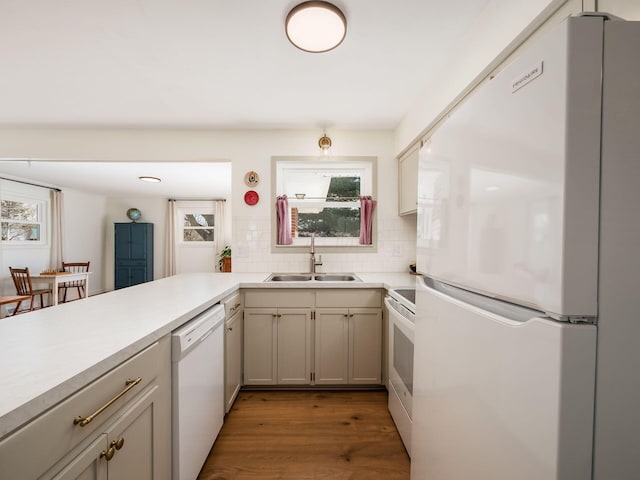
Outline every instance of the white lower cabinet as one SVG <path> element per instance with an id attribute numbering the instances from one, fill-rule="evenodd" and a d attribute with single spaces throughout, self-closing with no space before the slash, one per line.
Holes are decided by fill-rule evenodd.
<path id="1" fill-rule="evenodd" d="M 382 367 L 382 309 L 356 308 L 349 310 L 349 384 L 380 384 L 382 379 L 381 375 Z"/>
<path id="2" fill-rule="evenodd" d="M 114 478 L 119 479 L 147 479 L 152 480 L 154 476 L 154 451 L 159 450 L 154 444 L 160 416 L 154 410 L 160 400 L 160 393 L 158 385 L 148 388 L 131 406 L 124 411 L 118 420 L 104 433 L 99 435 L 97 439 L 69 462 L 64 465 L 61 471 L 53 476 L 53 480 L 81 480 Z"/>
<path id="3" fill-rule="evenodd" d="M 115 368 L 1 441 L 0 446 L 0 479 L 65 479 L 169 480 L 171 476 L 171 362 L 169 337 L 165 337 Z"/>
<path id="4" fill-rule="evenodd" d="M 282 384 L 293 385 L 310 383 L 311 373 L 311 308 L 279 308 L 275 309 L 245 308 L 244 327 L 244 385 L 271 385 Z"/>
<path id="5" fill-rule="evenodd" d="M 335 289 L 275 290 L 249 290 L 245 292 L 244 339 L 244 385 L 380 385 L 382 376 L 382 292 L 375 289 Z"/>
<path id="6" fill-rule="evenodd" d="M 382 356 L 382 311 L 378 308 L 344 308 L 340 309 L 328 308 L 319 308 L 316 312 L 315 363 L 315 384 L 380 384 L 381 380 Z"/>
<path id="7" fill-rule="evenodd" d="M 323 308 L 316 311 L 315 346 L 315 383 L 320 385 L 325 384 L 348 384 L 349 335 L 348 322 L 348 310 L 342 309 Z"/>
<path id="8" fill-rule="evenodd" d="M 242 296 L 240 292 L 236 292 L 220 302 L 225 306 L 225 333 L 224 337 L 225 359 L 225 413 L 229 412 L 235 400 L 242 385 L 242 378 L 243 338 L 243 311 Z"/>
<path id="9" fill-rule="evenodd" d="M 106 434 L 101 434 L 86 448 L 70 462 L 59 473 L 54 476 L 52 480 L 67 480 L 71 479 L 82 480 L 107 480 L 107 462 L 102 460 L 102 452 L 108 451 L 108 438 Z"/>

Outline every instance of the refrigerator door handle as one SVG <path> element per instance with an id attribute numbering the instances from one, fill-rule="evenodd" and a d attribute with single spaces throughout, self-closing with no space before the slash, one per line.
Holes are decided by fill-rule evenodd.
<path id="1" fill-rule="evenodd" d="M 543 312 L 482 295 L 453 286 L 426 276 L 416 282 L 418 289 L 429 290 L 435 295 L 440 295 L 446 297 L 448 301 L 458 303 L 466 308 L 475 308 L 481 310 L 486 314 L 490 314 L 495 319 L 511 325 L 517 325 L 522 324 L 534 319 L 539 319 L 556 321 Z"/>

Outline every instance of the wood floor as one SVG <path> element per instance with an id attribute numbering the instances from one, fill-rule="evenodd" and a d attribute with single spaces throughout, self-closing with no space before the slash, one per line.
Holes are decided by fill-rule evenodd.
<path id="1" fill-rule="evenodd" d="M 410 461 L 388 411 L 386 392 L 328 392 L 320 391 L 250 392 L 240 393 L 197 480 L 268 479 L 366 479 L 409 480 Z"/>

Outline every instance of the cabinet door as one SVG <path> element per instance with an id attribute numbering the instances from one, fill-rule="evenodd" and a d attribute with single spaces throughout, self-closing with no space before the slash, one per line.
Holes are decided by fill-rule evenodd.
<path id="1" fill-rule="evenodd" d="M 416 213 L 417 209 L 417 201 L 419 154 L 418 146 L 416 145 L 399 159 L 398 189 L 399 213 L 401 215 Z"/>
<path id="2" fill-rule="evenodd" d="M 144 283 L 149 280 L 146 266 L 142 265 L 127 266 L 117 265 L 116 264 L 114 284 L 114 288 L 117 289 Z"/>
<path id="3" fill-rule="evenodd" d="M 131 223 L 131 241 L 130 258 L 133 259 L 145 260 L 152 255 L 153 241 L 153 224 L 147 223 Z"/>
<path id="4" fill-rule="evenodd" d="M 348 380 L 349 343 L 348 326 L 348 309 L 321 308 L 316 310 L 315 347 L 315 384 L 346 384 Z"/>
<path id="5" fill-rule="evenodd" d="M 125 224 L 117 223 L 114 225 L 115 241 L 115 260 L 131 260 L 131 247 L 132 239 L 131 237 L 132 233 L 130 224 Z"/>
<path id="6" fill-rule="evenodd" d="M 108 431 L 109 448 L 115 448 L 114 456 L 108 462 L 108 478 L 139 480 L 171 480 L 171 454 L 169 434 L 170 430 L 169 416 L 165 412 L 170 411 L 167 407 L 168 399 L 159 385 L 152 385 L 144 392 L 140 394 L 122 414 Z"/>
<path id="7" fill-rule="evenodd" d="M 53 480 L 107 480 L 107 461 L 100 455 L 108 450 L 108 440 L 106 434 L 102 434 L 70 462 L 58 473 L 54 476 L 49 478 Z"/>
<path id="8" fill-rule="evenodd" d="M 236 310 L 235 313 L 226 324 L 225 335 L 225 413 L 229 412 L 241 386 L 242 380 L 242 310 Z"/>
<path id="9" fill-rule="evenodd" d="M 361 309 L 349 309 L 349 384 L 381 384 L 382 354 L 382 314 L 381 309 L 363 308 Z"/>
<path id="10" fill-rule="evenodd" d="M 278 309 L 277 315 L 277 384 L 309 384 L 311 380 L 311 309 Z"/>
<path id="11" fill-rule="evenodd" d="M 251 308 L 244 311 L 244 385 L 271 385 L 276 384 L 276 376 L 277 356 L 276 344 L 277 309 L 255 309 Z"/>

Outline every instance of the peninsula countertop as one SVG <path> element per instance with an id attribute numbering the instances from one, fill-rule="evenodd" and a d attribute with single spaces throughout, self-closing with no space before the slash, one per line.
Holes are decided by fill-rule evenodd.
<path id="1" fill-rule="evenodd" d="M 268 273 L 196 273 L 178 275 L 94 296 L 84 299 L 0 320 L 0 439 L 47 410 L 143 349 L 240 288 L 387 288 L 412 286 L 416 278 L 404 273 L 356 273 L 363 282 L 353 283 L 314 282 L 303 286 L 286 282 L 278 283 L 265 283 Z"/>

